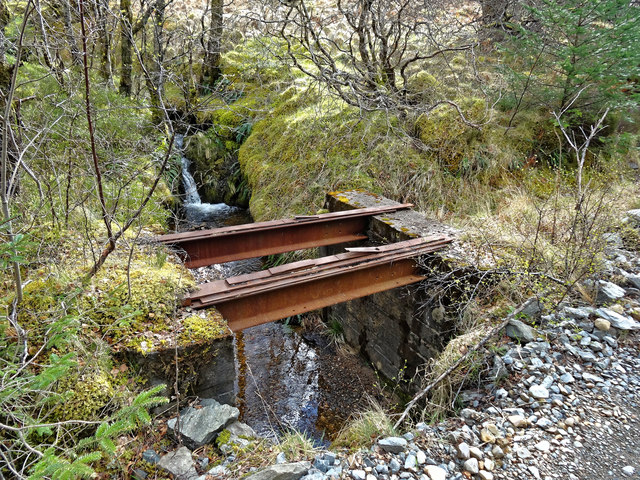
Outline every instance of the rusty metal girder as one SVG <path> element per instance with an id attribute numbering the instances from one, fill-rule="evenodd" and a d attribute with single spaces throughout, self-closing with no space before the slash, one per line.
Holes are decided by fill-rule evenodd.
<path id="1" fill-rule="evenodd" d="M 318 215 L 302 216 L 287 220 L 279 220 L 206 230 L 165 235 L 156 237 L 155 241 L 180 247 L 184 251 L 183 258 L 186 266 L 190 268 L 292 251 L 366 239 L 369 217 L 411 207 L 411 204 L 401 204 L 393 207 L 383 207 L 365 208 Z"/>
<path id="2" fill-rule="evenodd" d="M 185 298 L 184 304 L 198 309 L 214 305 L 228 322 L 231 330 L 235 331 L 306 312 L 420 281 L 423 277 L 420 273 L 414 257 L 440 249 L 452 240 L 446 237 L 436 237 L 427 239 L 421 238 L 361 251 L 349 252 L 329 257 L 293 263 L 265 271 L 257 272 L 201 285 L 199 289 Z"/>

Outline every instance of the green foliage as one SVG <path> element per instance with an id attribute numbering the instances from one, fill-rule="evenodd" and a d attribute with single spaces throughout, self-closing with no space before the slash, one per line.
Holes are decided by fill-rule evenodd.
<path id="1" fill-rule="evenodd" d="M 511 58 L 512 85 L 515 99 L 525 90 L 529 102 L 544 105 L 553 110 L 562 111 L 580 91 L 580 97 L 572 106 L 570 124 L 575 125 L 589 124 L 597 113 L 606 106 L 620 108 L 637 105 L 640 93 L 634 84 L 640 73 L 640 46 L 637 40 L 640 36 L 640 16 L 635 5 L 625 0 L 545 0 L 530 10 L 536 29 L 520 28 L 518 36 L 514 37 L 507 51 Z"/>

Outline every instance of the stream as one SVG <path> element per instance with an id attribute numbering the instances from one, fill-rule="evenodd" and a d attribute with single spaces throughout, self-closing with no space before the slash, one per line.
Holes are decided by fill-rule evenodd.
<path id="1" fill-rule="evenodd" d="M 319 446 L 327 446 L 350 415 L 367 406 L 368 397 L 385 404 L 389 403 L 388 395 L 378 387 L 380 381 L 374 372 L 356 355 L 349 353 L 326 334 L 326 328 L 317 315 L 309 314 L 303 317 L 301 326 L 291 326 L 286 322 L 274 322 L 246 329 L 235 334 L 236 366 L 236 405 L 240 410 L 240 420 L 250 425 L 259 434 L 271 438 L 288 429 L 303 431 Z M 182 231 L 250 223 L 254 221 L 247 210 L 224 204 L 202 203 L 195 182 L 189 171 L 190 160 L 182 156 L 182 176 L 185 193 L 184 217 L 179 227 Z M 197 282 L 204 282 L 259 270 L 263 264 L 259 258 L 192 269 Z M 183 143 L 183 136 L 177 136 L 176 145 L 181 150 Z"/>

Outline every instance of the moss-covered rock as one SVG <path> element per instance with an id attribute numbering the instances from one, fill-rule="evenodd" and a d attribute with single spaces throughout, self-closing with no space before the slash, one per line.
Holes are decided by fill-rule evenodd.
<path id="1" fill-rule="evenodd" d="M 98 369 L 91 369 L 79 375 L 66 377 L 58 386 L 61 398 L 52 411 L 53 418 L 57 421 L 62 421 L 71 419 L 78 420 L 100 420 L 102 411 L 110 405 L 115 408 L 117 402 L 113 400 L 116 391 L 113 381 L 109 373 Z"/>
<path id="2" fill-rule="evenodd" d="M 210 343 L 215 340 L 229 335 L 229 329 L 227 323 L 219 312 L 212 308 L 198 314 L 194 314 L 187 317 L 182 321 L 182 331 L 179 335 L 178 340 L 179 345 L 184 346 L 194 344 L 205 344 Z"/>

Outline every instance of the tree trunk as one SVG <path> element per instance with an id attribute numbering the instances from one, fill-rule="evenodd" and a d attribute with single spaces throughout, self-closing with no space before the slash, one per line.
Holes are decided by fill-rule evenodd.
<path id="1" fill-rule="evenodd" d="M 73 33 L 73 24 L 72 20 L 70 0 L 63 0 L 62 5 L 64 17 L 65 31 L 66 38 L 69 48 L 72 60 L 75 65 L 82 65 L 82 57 L 77 45 L 75 37 Z"/>
<path id="2" fill-rule="evenodd" d="M 221 46 L 223 30 L 223 9 L 224 5 L 223 0 L 211 0 L 211 20 L 210 29 L 204 61 L 203 68 L 202 82 L 203 86 L 213 86 L 219 78 L 221 74 Z"/>
<path id="3" fill-rule="evenodd" d="M 154 123 L 161 123 L 164 118 L 162 111 L 162 104 L 161 100 L 164 92 L 164 73 L 163 69 L 164 57 L 164 17 L 166 5 L 166 0 L 156 0 L 154 5 L 153 18 L 153 49 L 151 63 L 149 70 L 149 75 L 146 76 L 147 85 L 149 92 L 151 103 Z"/>
<path id="4" fill-rule="evenodd" d="M 483 35 L 484 39 L 494 42 L 498 42 L 502 40 L 504 36 L 505 27 L 505 23 L 508 17 L 507 10 L 511 0 L 481 0 L 482 15 Z"/>
<path id="5" fill-rule="evenodd" d="M 111 33 L 108 28 L 108 4 L 104 4 L 109 0 L 98 0 L 95 5 L 95 9 L 97 21 L 98 33 L 100 38 L 101 50 L 101 55 L 100 72 L 102 77 L 109 85 L 113 85 L 111 58 Z"/>
<path id="6" fill-rule="evenodd" d="M 119 92 L 123 95 L 130 96 L 132 89 L 132 58 L 133 40 L 132 19 L 131 0 L 120 0 L 121 26 L 121 76 L 119 88 Z"/>

